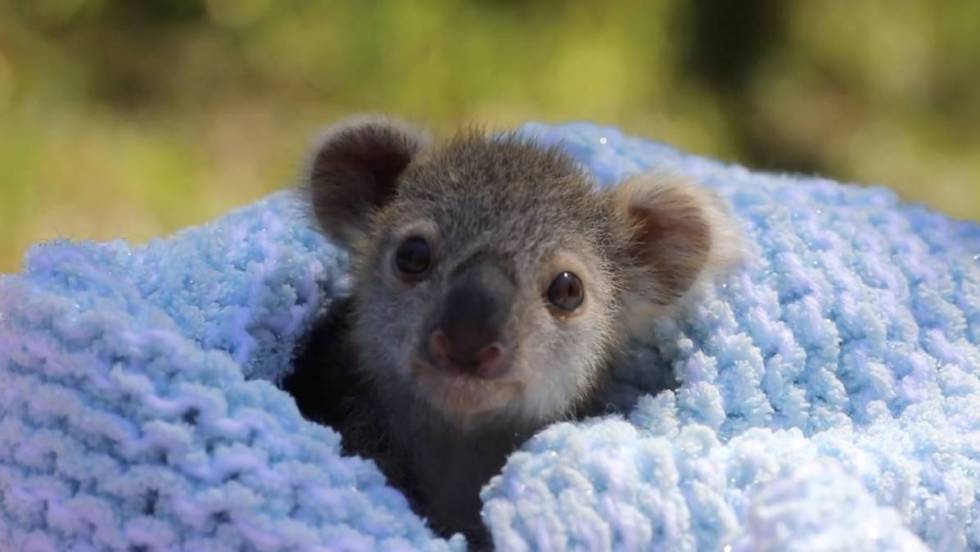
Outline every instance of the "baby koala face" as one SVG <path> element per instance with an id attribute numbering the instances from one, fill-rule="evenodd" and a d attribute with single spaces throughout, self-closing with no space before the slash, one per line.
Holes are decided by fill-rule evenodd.
<path id="1" fill-rule="evenodd" d="M 411 394 L 460 428 L 502 420 L 535 424 L 563 416 L 590 394 L 605 369 L 609 354 L 633 316 L 669 306 L 687 291 L 709 262 L 713 234 L 711 207 L 694 188 L 641 179 L 603 192 L 564 154 L 511 135 L 488 137 L 469 132 L 430 147 L 420 133 L 401 123 L 378 120 L 358 120 L 331 128 L 314 155 L 309 183 L 313 208 L 325 233 L 349 247 L 354 261 L 354 337 L 363 368 L 377 385 Z"/>
<path id="2" fill-rule="evenodd" d="M 396 194 L 371 218 L 365 238 L 356 248 L 356 332 L 361 348 L 384 356 L 371 363 L 402 383 L 447 416 L 471 420 L 487 414 L 516 416 L 522 419 L 543 419 L 564 411 L 593 386 L 611 336 L 619 295 L 615 265 L 624 252 L 609 202 L 600 198 L 584 175 L 555 151 L 536 147 L 514 137 L 490 139 L 470 133 L 419 154 L 400 175 Z"/>

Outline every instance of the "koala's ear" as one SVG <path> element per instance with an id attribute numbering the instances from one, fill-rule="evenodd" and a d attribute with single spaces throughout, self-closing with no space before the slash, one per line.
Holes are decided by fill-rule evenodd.
<path id="1" fill-rule="evenodd" d="M 735 259 L 738 248 L 737 235 L 719 200 L 704 190 L 674 175 L 654 173 L 630 179 L 610 191 L 614 208 L 629 226 L 629 243 L 630 263 L 627 272 L 625 306 L 637 315 L 646 316 L 678 302 L 699 279 L 714 272 Z"/>
<path id="2" fill-rule="evenodd" d="M 371 214 L 393 198 L 397 189 L 399 176 L 426 144 L 424 133 L 400 121 L 371 117 L 360 117 L 343 122 L 327 129 L 314 149 L 307 174 L 307 186 L 315 215 L 322 229 L 332 238 L 349 246 L 366 232 Z"/>

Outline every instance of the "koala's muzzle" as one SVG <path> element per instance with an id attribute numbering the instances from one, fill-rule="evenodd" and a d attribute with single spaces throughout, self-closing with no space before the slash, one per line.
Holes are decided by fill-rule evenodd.
<path id="1" fill-rule="evenodd" d="M 505 269 L 501 260 L 487 255 L 472 259 L 454 272 L 450 279 L 448 292 L 434 328 L 428 340 L 429 353 L 436 367 L 454 373 L 485 379 L 493 379 L 505 374 L 508 366 L 506 359 L 508 351 L 504 343 L 503 331 L 509 319 L 517 289 L 513 279 Z"/>

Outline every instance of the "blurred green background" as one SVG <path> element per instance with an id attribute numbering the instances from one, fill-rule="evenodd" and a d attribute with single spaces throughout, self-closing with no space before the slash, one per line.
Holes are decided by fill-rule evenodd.
<path id="1" fill-rule="evenodd" d="M 926 203 L 959 218 L 980 218 L 980 2 L 832 1 L 542 1 L 313 2 L 293 0 L 0 0 L 0 272 L 17 270 L 24 250 L 33 242 L 54 237 L 144 239 L 208 219 L 294 181 L 310 137 L 323 124 L 353 111 L 384 111 L 421 122 L 438 131 L 475 121 L 502 129 L 530 119 L 553 122 L 587 119 L 611 124 L 697 152 L 765 169 L 822 173 L 838 179 L 890 185 L 909 200 Z"/>

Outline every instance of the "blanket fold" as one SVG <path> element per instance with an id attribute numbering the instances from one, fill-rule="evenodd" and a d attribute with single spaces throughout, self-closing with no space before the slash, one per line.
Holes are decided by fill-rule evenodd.
<path id="1" fill-rule="evenodd" d="M 980 550 L 980 226 L 903 203 L 887 189 L 854 187 L 816 178 L 754 173 L 586 123 L 551 127 L 529 123 L 521 132 L 547 143 L 559 142 L 605 186 L 655 165 L 689 175 L 724 198 L 746 239 L 739 269 L 701 290 L 692 305 L 673 319 L 654 320 L 617 367 L 609 400 L 622 414 L 548 427 L 529 441 L 483 490 L 484 519 L 500 550 Z M 296 348 L 331 299 L 347 294 L 347 257 L 314 230 L 296 193 L 285 190 L 203 226 L 134 248 L 122 242 L 41 244 L 28 253 L 22 273 L 0 277 L 0 550 L 463 550 L 465 541 L 436 537 L 369 460 L 342 456 L 336 432 L 303 420 L 290 397 L 276 388 Z M 665 370 L 673 373 L 677 388 L 663 390 Z"/>

